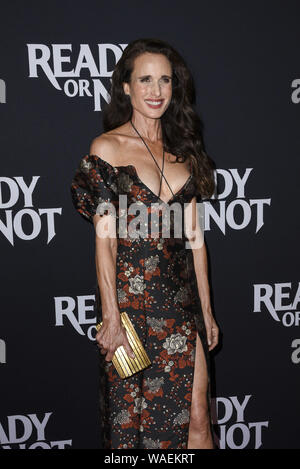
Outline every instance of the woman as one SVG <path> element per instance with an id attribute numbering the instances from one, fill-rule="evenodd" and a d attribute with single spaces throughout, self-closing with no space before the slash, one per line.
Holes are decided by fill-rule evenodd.
<path id="1" fill-rule="evenodd" d="M 84 218 L 94 224 L 96 232 L 96 254 L 98 319 L 104 323 L 95 337 L 99 347 L 101 386 L 100 402 L 103 442 L 104 448 L 184 449 L 213 448 L 210 402 L 209 353 L 218 343 L 218 327 L 212 315 L 207 274 L 207 256 L 198 220 L 196 202 L 200 202 L 202 196 L 210 197 L 215 189 L 212 162 L 203 150 L 200 120 L 192 107 L 194 92 L 192 78 L 183 59 L 168 43 L 155 39 L 137 39 L 127 46 L 112 75 L 111 100 L 104 113 L 104 133 L 93 140 L 88 154 L 82 158 L 72 182 L 72 197 L 75 207 Z M 120 318 L 121 311 L 126 311 L 151 361 L 151 366 L 125 379 L 121 379 L 111 361 L 117 348 L 122 344 L 128 355 L 134 357 Z M 136 238 L 126 231 L 134 217 L 128 210 L 132 203 L 143 204 L 147 209 L 148 232 Z M 163 213 L 174 205 L 183 210 L 185 231 L 180 238 L 174 235 L 174 229 L 181 226 L 180 218 L 170 217 L 172 233 L 165 237 Z M 127 217 L 124 236 L 124 226 L 120 229 L 120 195 L 127 196 Z M 98 207 L 103 202 L 110 203 L 117 211 L 101 212 Z M 156 210 L 159 204 L 159 223 L 153 223 L 151 216 Z M 148 235 L 151 226 L 159 237 Z M 110 235 L 103 237 L 105 223 Z"/>

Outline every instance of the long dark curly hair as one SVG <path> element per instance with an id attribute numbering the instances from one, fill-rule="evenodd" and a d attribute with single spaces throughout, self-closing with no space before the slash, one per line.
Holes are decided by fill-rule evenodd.
<path id="1" fill-rule="evenodd" d="M 214 168 L 214 161 L 205 152 L 202 134 L 203 125 L 199 116 L 193 108 L 195 101 L 195 88 L 193 78 L 184 60 L 176 50 L 166 42 L 155 38 L 146 38 L 132 41 L 126 47 L 112 74 L 111 91 L 111 100 L 103 109 L 103 126 L 104 132 L 112 130 L 126 123 L 131 119 L 133 110 L 130 100 L 130 96 L 125 94 L 123 87 L 124 82 L 130 83 L 135 58 L 146 52 L 161 54 L 165 55 L 172 65 L 172 96 L 171 101 L 165 113 L 161 116 L 162 138 L 165 151 L 176 156 L 176 162 L 184 162 L 187 158 L 191 160 L 198 191 L 202 198 L 208 198 L 212 196 L 215 190 Z"/>

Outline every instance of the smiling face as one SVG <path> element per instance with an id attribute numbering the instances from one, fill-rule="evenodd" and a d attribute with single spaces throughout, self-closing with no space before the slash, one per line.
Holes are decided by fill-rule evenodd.
<path id="1" fill-rule="evenodd" d="M 146 52 L 142 54 L 135 59 L 130 83 L 123 84 L 125 94 L 129 94 L 132 106 L 134 110 L 142 114 L 146 117 L 153 118 L 160 118 L 169 106 L 172 96 L 172 69 L 171 64 L 165 55 Z"/>

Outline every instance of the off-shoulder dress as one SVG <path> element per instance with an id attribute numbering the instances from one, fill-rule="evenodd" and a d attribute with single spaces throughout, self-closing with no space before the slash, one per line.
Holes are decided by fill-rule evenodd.
<path id="1" fill-rule="evenodd" d="M 198 290 L 192 250 L 187 248 L 183 224 L 181 237 L 174 236 L 172 211 L 170 211 L 169 236 L 165 236 L 164 211 L 176 204 L 182 208 L 196 196 L 199 203 L 202 198 L 197 192 L 193 171 L 182 187 L 167 203 L 158 198 L 160 208 L 157 212 L 157 196 L 142 181 L 133 165 L 115 167 L 97 155 L 86 154 L 80 161 L 71 183 L 71 196 L 75 208 L 84 219 L 92 223 L 100 202 L 110 202 L 115 208 L 118 221 L 120 214 L 120 195 L 127 196 L 127 209 L 133 201 L 147 209 L 147 236 L 132 237 L 130 231 L 124 231 L 124 222 L 117 230 L 118 247 L 116 265 L 116 282 L 117 296 L 120 312 L 126 311 L 134 326 L 152 363 L 150 367 L 125 379 L 120 378 L 112 362 L 106 362 L 103 355 L 99 353 L 100 386 L 99 394 L 102 447 L 116 449 L 134 448 L 153 449 L 186 449 L 187 445 L 194 374 L 196 339 L 198 333 L 202 343 L 208 371 L 208 390 L 207 395 L 209 411 L 211 416 L 210 389 L 210 359 L 205 327 Z M 100 291 L 96 280 L 97 322 L 102 320 Z M 126 229 L 135 216 L 128 211 L 125 225 Z M 155 211 L 159 216 L 153 217 Z"/>

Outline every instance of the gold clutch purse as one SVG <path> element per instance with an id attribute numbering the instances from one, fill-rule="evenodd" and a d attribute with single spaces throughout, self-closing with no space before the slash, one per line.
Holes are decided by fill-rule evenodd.
<path id="1" fill-rule="evenodd" d="M 129 343 L 136 357 L 134 358 L 129 357 L 126 351 L 122 345 L 117 348 L 113 357 L 112 361 L 119 375 L 123 379 L 129 377 L 138 372 L 148 367 L 148 366 L 152 364 L 143 346 L 141 341 L 138 336 L 129 317 L 125 311 L 120 313 L 122 323 L 126 330 L 127 335 Z M 99 331 L 102 325 L 102 321 L 101 323 L 96 325 L 97 332 Z"/>

